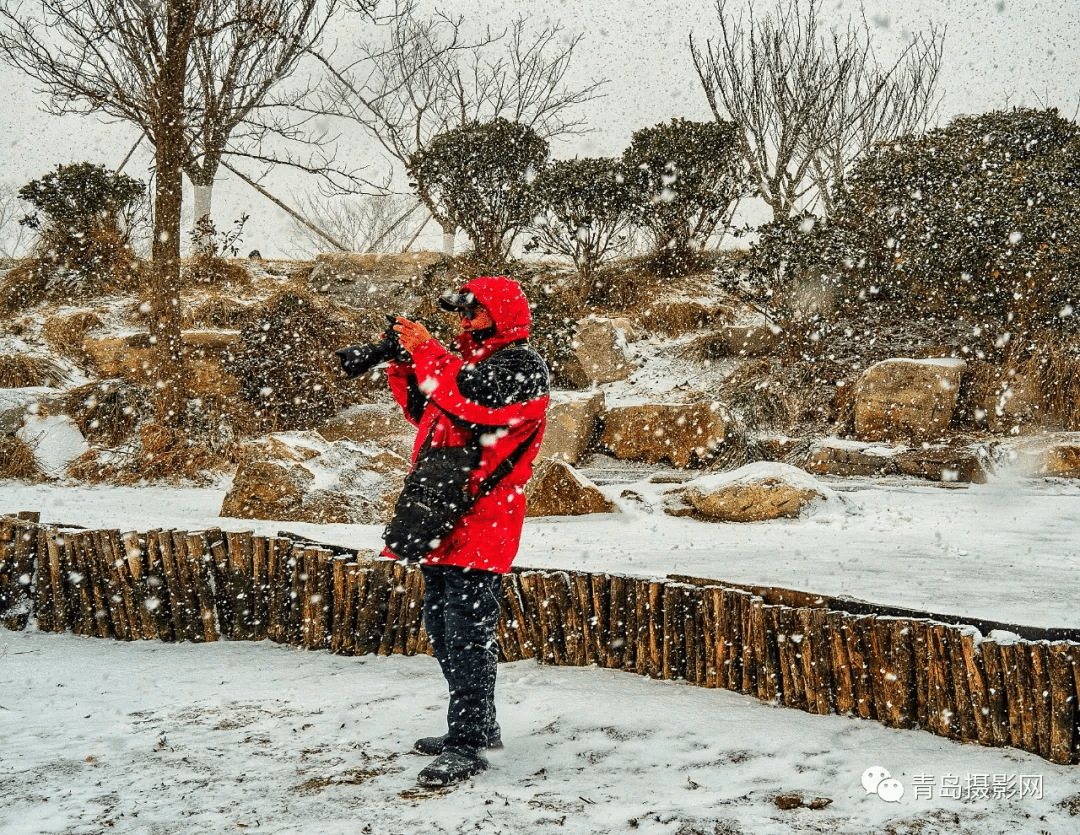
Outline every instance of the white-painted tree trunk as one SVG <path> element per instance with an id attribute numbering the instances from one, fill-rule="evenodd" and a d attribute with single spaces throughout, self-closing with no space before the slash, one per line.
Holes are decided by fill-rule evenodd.
<path id="1" fill-rule="evenodd" d="M 197 239 L 199 220 L 204 217 L 211 217 L 211 209 L 213 184 L 205 185 L 193 184 L 193 226 L 192 231 L 197 245 L 204 246 L 209 243 L 208 239 Z"/>
<path id="2" fill-rule="evenodd" d="M 442 251 L 445 256 L 454 256 L 455 245 L 456 230 L 448 230 L 444 227 L 443 232 Z"/>

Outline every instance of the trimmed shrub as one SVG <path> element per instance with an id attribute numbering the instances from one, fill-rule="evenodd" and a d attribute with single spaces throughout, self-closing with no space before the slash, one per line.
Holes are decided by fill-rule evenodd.
<path id="1" fill-rule="evenodd" d="M 945 128 L 879 145 L 849 176 L 849 194 L 830 223 L 818 230 L 826 244 L 821 255 L 826 267 L 846 276 L 853 292 L 863 299 L 879 297 L 901 301 L 933 314 L 984 322 L 1001 348 L 1013 337 L 1034 329 L 1075 330 L 1078 322 L 1072 310 L 1080 305 L 1080 188 L 1080 127 L 1051 110 L 1015 109 L 956 118 Z"/>
<path id="2" fill-rule="evenodd" d="M 134 217 L 134 206 L 146 192 L 142 182 L 93 164 L 85 162 L 71 165 L 59 165 L 55 171 L 22 187 L 18 195 L 36 208 L 19 222 L 40 233 L 30 268 L 31 276 L 8 276 L 8 283 L 18 283 L 19 299 L 6 304 L 26 306 L 44 298 L 70 299 L 111 289 L 132 286 L 138 275 L 137 260 L 130 247 L 130 230 Z"/>
<path id="3" fill-rule="evenodd" d="M 530 227 L 535 236 L 525 249 L 570 257 L 578 270 L 581 280 L 576 292 L 583 301 L 591 288 L 598 268 L 604 261 L 626 247 L 630 235 L 636 195 L 634 187 L 627 180 L 618 160 L 602 158 L 584 158 L 553 162 L 539 173 L 532 185 L 539 212 Z"/>
<path id="4" fill-rule="evenodd" d="M 730 222 L 739 199 L 749 193 L 748 175 L 739 155 L 740 133 L 733 123 L 722 121 L 700 123 L 674 118 L 670 123 L 634 131 L 630 145 L 623 153 L 623 165 L 637 193 L 637 218 L 651 233 L 656 271 L 667 276 L 685 275 L 700 265 L 699 254 L 718 227 L 725 229 Z"/>
<path id="5" fill-rule="evenodd" d="M 548 143 L 530 127 L 500 117 L 488 122 L 471 122 L 436 136 L 422 149 L 408 159 L 408 172 L 421 199 L 444 228 L 459 228 L 465 231 L 473 245 L 476 258 L 494 270 L 502 265 L 517 234 L 534 216 L 534 197 L 528 183 L 543 166 L 548 156 Z"/>

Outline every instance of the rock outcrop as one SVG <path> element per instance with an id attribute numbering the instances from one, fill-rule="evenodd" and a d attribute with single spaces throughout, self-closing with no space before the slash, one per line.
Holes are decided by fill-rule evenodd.
<path id="1" fill-rule="evenodd" d="M 553 392 L 547 415 L 547 422 L 542 444 L 538 455 L 538 459 L 554 458 L 574 466 L 578 464 L 585 453 L 593 434 L 598 417 L 604 409 L 605 399 L 603 392 L 579 393 Z"/>
<path id="2" fill-rule="evenodd" d="M 181 333 L 189 393 L 196 395 L 234 395 L 240 391 L 239 379 L 225 370 L 225 364 L 239 344 L 240 334 L 239 330 L 188 330 Z M 116 377 L 145 385 L 154 381 L 156 362 L 149 332 L 138 332 L 130 335 L 95 338 L 87 336 L 83 341 L 83 347 L 102 377 Z"/>
<path id="3" fill-rule="evenodd" d="M 342 523 L 361 524 L 386 522 L 391 514 L 408 465 L 402 457 L 372 444 L 359 445 L 345 440 L 327 442 L 316 432 L 292 432 L 268 436 L 264 441 L 247 445 L 232 486 L 223 500 L 220 516 L 309 522 L 319 524 Z"/>
<path id="4" fill-rule="evenodd" d="M 831 439 L 815 445 L 805 469 L 815 475 L 879 477 L 893 475 L 904 475 L 942 482 L 983 483 L 987 480 L 986 461 L 976 450 L 968 446 L 944 445 L 937 446 L 919 445 L 913 448 Z"/>
<path id="5" fill-rule="evenodd" d="M 314 289 L 355 307 L 389 313 L 404 313 L 415 309 L 420 300 L 417 289 L 425 268 L 440 260 L 440 254 L 429 252 L 414 252 L 396 255 L 388 254 L 326 253 L 317 256 L 308 281 Z"/>
<path id="6" fill-rule="evenodd" d="M 961 359 L 913 359 L 895 358 L 874 364 L 865 371 L 855 385 L 855 435 L 863 441 L 909 440 L 916 441 L 930 440 L 940 436 L 951 421 L 965 364 Z"/>
<path id="7" fill-rule="evenodd" d="M 564 462 L 548 458 L 538 465 L 526 489 L 527 508 L 526 515 L 530 517 L 545 516 L 574 516 L 616 511 L 616 505 L 606 498 L 593 483 Z"/>
<path id="8" fill-rule="evenodd" d="M 616 458 L 658 463 L 666 460 L 678 468 L 708 460 L 725 438 L 725 414 L 718 403 L 700 402 L 689 404 L 649 404 L 609 408 L 604 415 L 604 429 L 599 442 Z"/>
<path id="9" fill-rule="evenodd" d="M 351 407 L 335 415 L 316 430 L 326 441 L 348 440 L 360 445 L 372 443 L 390 450 L 406 459 L 410 458 L 417 428 L 405 418 L 400 407 L 395 404 L 364 404 Z"/>
<path id="10" fill-rule="evenodd" d="M 577 365 L 572 371 L 575 382 L 583 386 L 595 383 L 601 384 L 627 379 L 637 368 L 631 356 L 624 332 L 610 319 L 590 316 L 577 323 L 573 344 L 573 355 Z"/>
<path id="11" fill-rule="evenodd" d="M 730 472 L 701 477 L 665 493 L 665 513 L 676 516 L 690 516 L 707 521 L 728 522 L 751 522 L 785 518 L 797 518 L 812 505 L 829 499 L 833 493 L 802 470 L 789 465 L 766 462 L 757 462 Z"/>

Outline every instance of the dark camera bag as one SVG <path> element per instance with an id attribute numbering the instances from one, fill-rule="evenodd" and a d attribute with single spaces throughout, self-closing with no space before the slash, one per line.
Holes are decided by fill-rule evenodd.
<path id="1" fill-rule="evenodd" d="M 430 433 L 412 469 L 406 477 L 391 520 L 384 530 L 383 539 L 388 549 L 397 557 L 405 562 L 418 561 L 435 549 L 480 496 L 487 494 L 513 469 L 537 436 L 539 428 L 514 449 L 483 482 L 474 496 L 469 489 L 470 475 L 479 466 L 481 449 L 476 439 L 481 427 L 473 427 L 473 436 L 464 447 L 431 447 Z"/>

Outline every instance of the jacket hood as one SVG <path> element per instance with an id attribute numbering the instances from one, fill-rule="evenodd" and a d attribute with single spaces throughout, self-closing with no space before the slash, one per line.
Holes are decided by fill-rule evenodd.
<path id="1" fill-rule="evenodd" d="M 478 302 L 486 308 L 494 323 L 494 333 L 480 343 L 469 334 L 463 334 L 459 340 L 463 353 L 471 354 L 470 359 L 480 359 L 511 342 L 528 338 L 531 327 L 531 313 L 528 301 L 518 282 L 503 276 L 485 276 L 471 280 L 461 287 L 461 293 L 472 293 Z"/>

